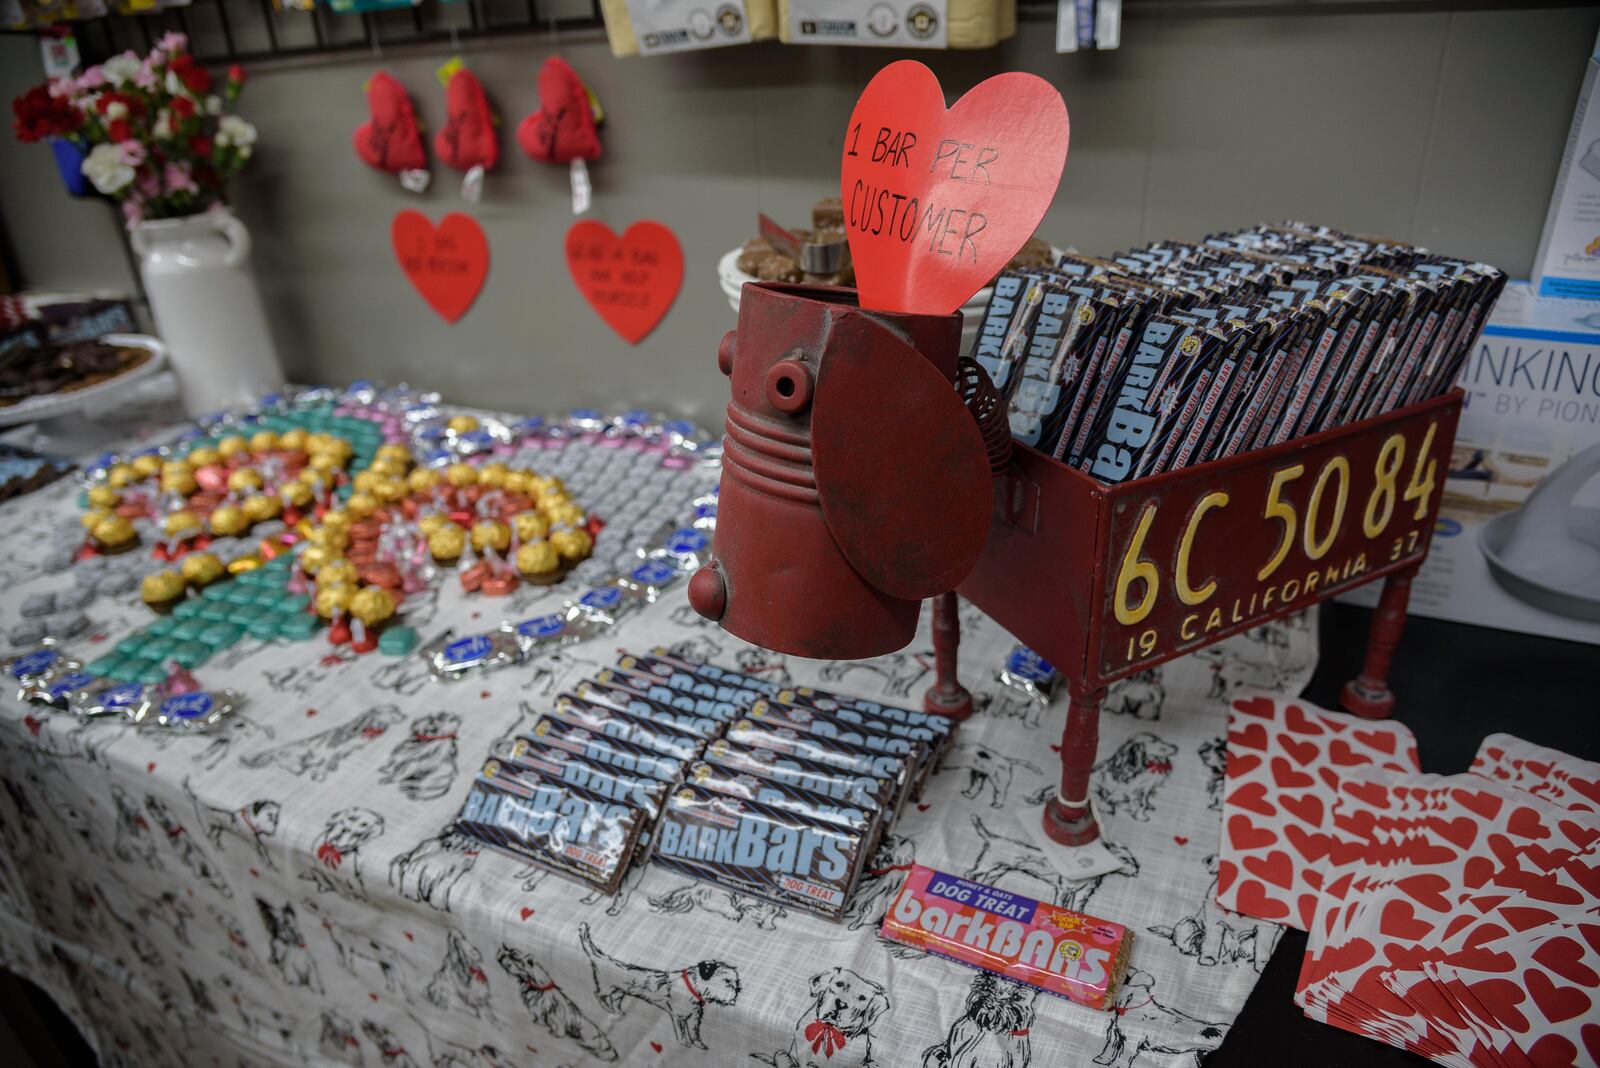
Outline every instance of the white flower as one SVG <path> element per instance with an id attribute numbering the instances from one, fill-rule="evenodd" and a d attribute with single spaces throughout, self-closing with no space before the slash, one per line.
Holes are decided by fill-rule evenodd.
<path id="1" fill-rule="evenodd" d="M 125 118 L 129 112 L 126 104 L 120 101 L 113 101 L 107 108 L 105 112 L 106 119 L 114 121 Z"/>
<path id="2" fill-rule="evenodd" d="M 215 94 L 207 95 L 205 102 L 205 109 L 208 114 L 214 116 L 221 115 L 223 110 L 223 102 L 219 96 Z"/>
<path id="3" fill-rule="evenodd" d="M 214 138 L 214 144 L 219 147 L 226 147 L 231 143 L 231 139 L 226 131 L 219 131 Z"/>
<path id="4" fill-rule="evenodd" d="M 253 148 L 247 145 L 239 148 L 237 154 L 240 160 L 246 160 L 250 158 L 253 152 Z"/>
<path id="5" fill-rule="evenodd" d="M 175 71 L 169 70 L 166 76 L 166 88 L 169 94 L 175 96 L 181 95 L 185 96 L 189 95 L 185 87 Z"/>
<path id="6" fill-rule="evenodd" d="M 135 169 L 124 161 L 122 153 L 117 145 L 101 143 L 95 146 L 84 159 L 80 169 L 100 193 L 113 194 L 131 183 L 135 177 Z"/>
<path id="7" fill-rule="evenodd" d="M 236 115 L 227 115 L 220 119 L 218 126 L 220 135 L 225 135 L 231 143 L 238 146 L 242 149 L 253 145 L 257 139 L 257 132 L 254 126 Z"/>
<path id="8" fill-rule="evenodd" d="M 113 86 L 119 86 L 132 82 L 140 73 L 143 68 L 142 61 L 131 52 L 127 52 L 107 60 L 101 67 L 107 82 Z"/>
<path id="9" fill-rule="evenodd" d="M 158 113 L 152 128 L 152 137 L 157 140 L 166 140 L 171 138 L 173 131 L 170 110 L 162 109 Z"/>

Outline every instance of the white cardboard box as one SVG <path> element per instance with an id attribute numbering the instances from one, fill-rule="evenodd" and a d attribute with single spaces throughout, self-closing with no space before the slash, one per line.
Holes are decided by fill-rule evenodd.
<path id="1" fill-rule="evenodd" d="M 1528 282 L 1509 284 L 1457 380 L 1467 395 L 1429 556 L 1412 588 L 1410 611 L 1415 614 L 1547 636 L 1600 644 L 1600 623 L 1553 610 L 1541 598 L 1496 577 L 1490 561 L 1500 557 L 1485 545 L 1485 526 L 1523 507 L 1536 487 L 1585 450 L 1595 448 L 1594 472 L 1570 503 L 1561 501 L 1569 528 L 1589 539 L 1600 562 L 1600 319 L 1600 302 L 1534 299 Z M 1375 605 L 1380 582 L 1345 595 L 1347 602 Z M 1569 591 L 1585 589 L 1581 566 L 1573 572 Z M 1599 569 L 1589 580 L 1600 590 Z M 1501 519 L 1496 531 L 1504 531 L 1510 519 Z"/>
<path id="2" fill-rule="evenodd" d="M 1600 101 L 1595 95 L 1600 79 L 1600 39 L 1589 59 L 1533 267 L 1533 292 L 1541 298 L 1600 300 Z"/>

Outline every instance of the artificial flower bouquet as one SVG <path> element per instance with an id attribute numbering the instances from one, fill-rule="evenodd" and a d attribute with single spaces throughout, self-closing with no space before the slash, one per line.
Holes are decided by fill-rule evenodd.
<path id="1" fill-rule="evenodd" d="M 143 59 L 128 51 L 73 77 L 56 77 L 13 100 L 15 134 L 23 143 L 44 140 L 76 147 L 81 174 L 95 191 L 119 202 L 129 227 L 143 220 L 187 216 L 223 204 L 226 184 L 250 160 L 257 137 L 256 128 L 232 112 L 246 78 L 241 66 L 232 65 L 221 85 L 192 57 L 185 34 L 168 32 Z"/>

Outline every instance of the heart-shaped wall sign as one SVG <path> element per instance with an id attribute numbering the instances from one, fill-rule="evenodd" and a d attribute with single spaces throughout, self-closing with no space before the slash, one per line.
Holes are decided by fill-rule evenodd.
<path id="1" fill-rule="evenodd" d="M 433 309 L 448 322 L 454 323 L 462 317 L 482 290 L 489 266 L 488 242 L 479 224 L 472 217 L 459 213 L 448 214 L 437 227 L 421 212 L 406 209 L 395 216 L 391 226 L 391 242 L 402 269 L 411 283 Z"/>
<path id="2" fill-rule="evenodd" d="M 681 247 L 674 233 L 658 222 L 647 220 L 634 222 L 620 238 L 602 222 L 588 220 L 575 223 L 566 234 L 566 254 L 569 269 L 579 290 L 607 324 L 632 344 L 636 344 L 660 322 L 681 288 L 684 265 Z"/>
<path id="3" fill-rule="evenodd" d="M 995 276 L 1033 234 L 1055 195 L 1067 154 L 1070 122 L 1060 93 L 1044 79 L 1022 72 L 1003 73 L 978 84 L 947 110 L 937 77 L 923 64 L 905 59 L 884 67 L 867 85 L 851 114 L 845 134 L 840 181 L 847 231 L 862 307 L 928 314 L 948 314 L 958 308 Z"/>

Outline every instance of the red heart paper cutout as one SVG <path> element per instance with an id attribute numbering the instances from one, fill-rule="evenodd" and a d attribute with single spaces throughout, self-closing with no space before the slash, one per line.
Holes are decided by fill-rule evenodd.
<path id="1" fill-rule="evenodd" d="M 406 276 L 428 304 L 445 320 L 454 323 L 462 317 L 481 291 L 489 268 L 489 250 L 486 237 L 476 221 L 460 212 L 447 215 L 436 228 L 426 216 L 416 210 L 406 210 L 396 214 L 391 227 L 391 242 Z"/>
<path id="2" fill-rule="evenodd" d="M 1293 865 L 1289 854 L 1281 850 L 1273 850 L 1264 857 L 1250 856 L 1244 857 L 1242 863 L 1246 870 L 1270 883 L 1286 889 L 1291 888 L 1293 881 Z"/>
<path id="3" fill-rule="evenodd" d="M 1323 726 L 1307 715 L 1304 709 L 1297 705 L 1291 705 L 1286 709 L 1285 718 L 1285 726 L 1291 731 L 1298 734 L 1315 735 L 1320 735 L 1324 733 Z"/>
<path id="4" fill-rule="evenodd" d="M 605 322 L 630 343 L 636 344 L 662 320 L 681 287 L 684 265 L 682 249 L 674 233 L 659 222 L 648 220 L 635 221 L 619 239 L 607 225 L 591 219 L 575 223 L 566 234 L 567 265 L 580 292 Z"/>
<path id="5" fill-rule="evenodd" d="M 586 88 L 574 70 L 561 57 L 551 56 L 542 65 L 538 78 L 540 109 L 526 116 L 519 125 L 516 136 L 519 145 L 531 159 L 548 163 L 568 163 L 576 159 L 593 160 L 600 158 L 601 148 L 593 107 Z"/>
<path id="6" fill-rule="evenodd" d="M 1236 897 L 1237 909 L 1241 914 L 1268 920 L 1277 920 L 1288 916 L 1290 911 L 1287 904 L 1267 896 L 1261 884 L 1253 880 L 1247 880 L 1241 883 Z"/>
<path id="7" fill-rule="evenodd" d="M 535 909 L 528 907 L 524 907 L 520 909 L 520 917 L 522 921 L 526 921 L 531 916 L 535 913 Z"/>
<path id="8" fill-rule="evenodd" d="M 355 130 L 353 140 L 356 153 L 368 166 L 390 173 L 427 168 L 425 150 L 413 103 L 403 85 L 389 74 L 380 70 L 373 75 L 366 87 L 366 95 L 371 118 Z"/>
<path id="9" fill-rule="evenodd" d="M 1563 935 L 1550 938 L 1532 953 L 1532 958 L 1553 973 L 1579 985 L 1591 987 L 1600 986 L 1600 975 L 1583 963 L 1584 953 L 1582 945 L 1572 938 Z"/>
<path id="10" fill-rule="evenodd" d="M 1236 755 L 1229 753 L 1227 758 L 1226 773 L 1228 778 L 1238 778 L 1255 769 L 1261 762 L 1261 757 L 1250 755 Z"/>
<path id="11" fill-rule="evenodd" d="M 1310 775 L 1295 770 L 1289 762 L 1282 757 L 1274 756 L 1271 762 L 1271 772 L 1275 785 L 1282 789 L 1292 789 L 1313 786 L 1316 780 Z"/>
<path id="12" fill-rule="evenodd" d="M 435 136 L 434 149 L 444 163 L 455 169 L 466 171 L 477 165 L 491 171 L 498 159 L 498 139 L 493 123 L 493 115 L 481 82 L 470 70 L 461 69 L 452 74 L 446 90 L 447 120 L 445 125 Z"/>
<path id="13" fill-rule="evenodd" d="M 1250 782 L 1241 785 L 1229 793 L 1226 799 L 1227 806 L 1253 811 L 1266 816 L 1275 816 L 1278 810 L 1266 797 L 1266 784 L 1259 782 Z"/>
<path id="14" fill-rule="evenodd" d="M 1269 720 L 1276 719 L 1276 703 L 1270 698 L 1262 697 L 1236 699 L 1232 706 L 1233 710 L 1245 714 Z"/>
<path id="15" fill-rule="evenodd" d="M 1308 765 L 1318 757 L 1321 750 L 1316 742 L 1304 741 L 1288 736 L 1283 736 L 1279 740 L 1282 747 L 1286 753 L 1302 766 Z M 1342 740 L 1335 739 L 1334 746 L 1342 745 Z"/>
<path id="16" fill-rule="evenodd" d="M 1388 901 L 1381 911 L 1379 928 L 1382 933 L 1398 938 L 1416 940 L 1421 939 L 1432 932 L 1434 925 L 1416 917 L 1412 904 L 1407 900 L 1395 898 Z"/>
<path id="17" fill-rule="evenodd" d="M 1529 968 L 1524 970 L 1523 977 L 1529 994 L 1542 1011 L 1549 1022 L 1557 1023 L 1574 1018 L 1589 1011 L 1592 1004 L 1590 997 L 1584 990 L 1574 986 L 1557 986 L 1543 970 Z"/>
<path id="18" fill-rule="evenodd" d="M 1307 861 L 1313 863 L 1321 858 L 1329 850 L 1329 841 L 1326 835 L 1313 832 L 1308 834 L 1295 824 L 1287 824 L 1284 829 L 1285 835 L 1296 851 Z M 1307 871 L 1308 880 L 1312 873 Z"/>
<path id="19" fill-rule="evenodd" d="M 1259 723 L 1248 724 L 1242 731 L 1230 731 L 1228 735 L 1228 745 L 1231 756 L 1233 750 L 1242 748 L 1249 749 L 1266 750 L 1268 743 L 1268 736 L 1265 726 Z"/>
<path id="20" fill-rule="evenodd" d="M 1009 71 L 983 81 L 948 109 L 936 76 L 923 64 L 905 59 L 882 68 L 863 90 L 846 125 L 840 182 L 847 231 L 862 307 L 941 315 L 955 311 L 996 275 L 1033 234 L 1055 195 L 1068 151 L 1069 117 L 1058 90 L 1036 75 Z"/>
<path id="21" fill-rule="evenodd" d="M 1230 817 L 1227 823 L 1229 839 L 1235 848 L 1242 850 L 1256 849 L 1278 842 L 1278 836 L 1270 829 L 1263 829 L 1255 827 L 1247 816 L 1241 814 Z"/>
<path id="22" fill-rule="evenodd" d="M 1279 802 L 1283 808 L 1311 827 L 1320 827 L 1325 809 L 1320 798 L 1313 793 L 1302 796 L 1287 795 L 1280 798 Z"/>
<path id="23" fill-rule="evenodd" d="M 1396 749 L 1396 738 L 1393 733 L 1379 730 L 1356 730 L 1353 735 L 1357 740 L 1371 748 L 1393 755 Z"/>

